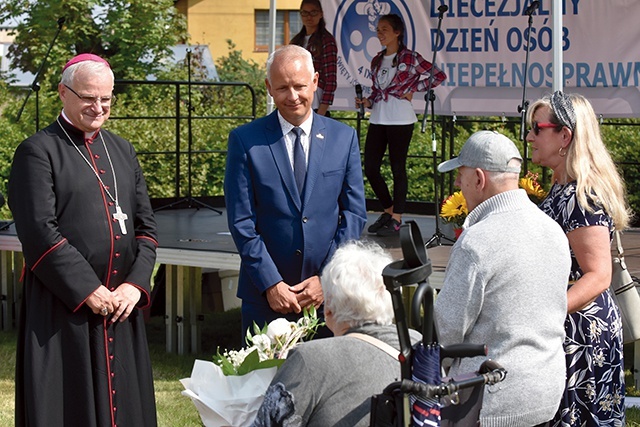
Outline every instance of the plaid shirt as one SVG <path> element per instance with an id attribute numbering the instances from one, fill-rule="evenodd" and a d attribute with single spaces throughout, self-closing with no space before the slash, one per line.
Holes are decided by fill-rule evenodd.
<path id="1" fill-rule="evenodd" d="M 380 86 L 377 80 L 377 75 L 379 66 L 371 70 L 372 76 L 372 94 L 368 97 L 372 104 L 381 100 L 387 100 L 389 95 L 401 99 L 403 95 L 410 93 L 426 91 L 429 85 L 429 80 L 431 69 L 435 70 L 433 79 L 432 88 L 436 87 L 446 79 L 446 74 L 436 66 L 425 60 L 419 53 L 409 50 L 406 47 L 397 53 L 397 71 L 393 79 L 387 88 L 383 90 Z M 380 57 L 384 54 L 384 50 L 377 54 L 372 63 L 372 64 L 379 59 L 378 65 L 382 62 Z M 421 79 L 424 75 L 425 79 Z"/>
<path id="2" fill-rule="evenodd" d="M 335 39 L 325 28 L 323 32 L 317 31 L 311 35 L 308 45 L 313 45 L 313 40 L 318 37 L 322 37 L 323 52 L 320 54 L 312 51 L 313 63 L 315 69 L 319 74 L 319 88 L 323 90 L 323 95 L 320 104 L 325 104 L 332 105 L 337 84 L 337 55 L 338 51 Z"/>

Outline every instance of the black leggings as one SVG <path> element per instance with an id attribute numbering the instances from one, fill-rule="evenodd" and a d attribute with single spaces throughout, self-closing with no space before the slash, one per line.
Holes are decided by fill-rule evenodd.
<path id="1" fill-rule="evenodd" d="M 393 213 L 403 214 L 405 210 L 408 185 L 406 166 L 406 161 L 414 127 L 414 124 L 404 125 L 384 125 L 370 124 L 365 142 L 364 159 L 364 166 L 365 174 L 374 192 L 381 203 L 383 210 L 393 206 Z M 388 146 L 389 152 L 389 160 L 393 177 L 393 199 L 381 172 L 381 165 Z"/>

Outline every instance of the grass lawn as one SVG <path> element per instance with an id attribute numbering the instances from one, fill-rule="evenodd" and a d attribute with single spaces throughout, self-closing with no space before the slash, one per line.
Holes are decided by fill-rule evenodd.
<path id="1" fill-rule="evenodd" d="M 195 359 L 210 360 L 218 345 L 222 348 L 238 348 L 242 344 L 240 340 L 240 311 L 236 309 L 225 313 L 210 313 L 205 315 L 202 334 L 202 353 L 197 355 L 181 355 L 167 353 L 165 347 L 165 338 L 164 319 L 160 317 L 152 317 L 147 326 L 149 346 L 153 369 L 158 421 L 160 427 L 192 427 L 202 426 L 197 410 L 189 398 L 181 395 L 183 388 L 179 380 L 190 376 Z M 14 425 L 14 380 L 16 337 L 16 331 L 0 331 L 0 427 L 10 427 Z"/>
<path id="2" fill-rule="evenodd" d="M 198 355 L 180 355 L 166 353 L 165 342 L 164 319 L 160 317 L 152 317 L 147 326 L 149 345 L 154 373 L 158 421 L 160 427 L 197 427 L 202 426 L 198 413 L 190 399 L 181 395 L 183 388 L 178 379 L 189 377 L 195 359 L 209 360 L 218 346 L 223 349 L 237 348 L 242 344 L 240 334 L 240 310 L 232 310 L 225 313 L 210 313 L 205 315 L 202 334 L 202 353 Z M 9 427 L 14 425 L 14 369 L 15 363 L 16 333 L 0 331 L 0 427 Z M 640 408 L 627 409 L 627 426 L 640 427 Z M 631 390 L 637 395 L 637 390 Z"/>
<path id="3" fill-rule="evenodd" d="M 0 330 L 0 426 L 5 427 L 14 426 L 14 376 L 15 362 L 16 340 L 17 333 L 14 331 L 5 332 Z"/>
<path id="4" fill-rule="evenodd" d="M 202 329 L 202 353 L 198 355 L 185 355 L 167 354 L 165 346 L 165 336 L 164 319 L 160 317 L 154 317 L 147 323 L 147 328 L 150 351 L 154 373 L 154 380 L 158 419 L 159 427 L 181 427 L 202 426 L 197 410 L 189 398 L 181 395 L 183 387 L 179 380 L 190 376 L 195 359 L 211 360 L 211 356 L 215 353 L 218 346 L 222 349 L 239 348 L 242 344 L 240 336 L 240 312 L 237 308 L 226 313 L 216 313 L 206 314 Z"/>

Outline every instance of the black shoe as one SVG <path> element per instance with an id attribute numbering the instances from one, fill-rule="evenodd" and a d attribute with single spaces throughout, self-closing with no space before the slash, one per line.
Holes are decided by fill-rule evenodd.
<path id="1" fill-rule="evenodd" d="M 392 219 L 392 217 L 389 213 L 385 212 L 384 211 L 379 217 L 374 224 L 373 224 L 368 228 L 368 232 L 374 234 L 376 233 Z"/>
<path id="2" fill-rule="evenodd" d="M 387 222 L 384 226 L 377 231 L 377 236 L 384 237 L 395 236 L 399 235 L 399 231 L 402 224 L 396 220 L 392 218 L 391 220 Z"/>

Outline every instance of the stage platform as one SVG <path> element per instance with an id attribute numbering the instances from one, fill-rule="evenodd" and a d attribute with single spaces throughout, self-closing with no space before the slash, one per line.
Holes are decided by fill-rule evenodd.
<path id="1" fill-rule="evenodd" d="M 209 209 L 204 208 L 192 209 L 162 210 L 155 213 L 158 226 L 160 248 L 158 252 L 158 262 L 220 268 L 239 268 L 239 257 L 227 226 L 226 210 L 222 208 L 217 208 L 221 214 Z M 405 214 L 403 221 L 415 221 L 420 229 L 423 239 L 427 243 L 435 232 L 435 218 L 431 216 Z M 396 260 L 402 257 L 398 237 L 380 237 L 368 234 L 365 229 L 360 239 L 376 242 L 390 251 Z M 448 257 L 448 251 L 437 250 L 433 248 L 427 252 L 429 256 L 434 252 L 433 262 L 436 271 L 443 271 Z M 446 244 L 452 244 L 447 240 L 453 238 L 452 226 L 440 223 L 441 231 L 445 236 L 440 241 Z M 379 213 L 370 212 L 368 216 L 367 227 L 378 219 Z M 447 256 L 442 256 L 441 252 Z"/>
<path id="2" fill-rule="evenodd" d="M 208 208 L 192 209 L 162 210 L 156 212 L 159 234 L 159 245 L 157 262 L 166 264 L 166 309 L 167 351 L 182 354 L 186 352 L 197 353 L 200 349 L 200 327 L 202 308 L 202 273 L 215 268 L 220 279 L 222 303 L 225 310 L 240 306 L 240 300 L 235 296 L 240 259 L 227 226 L 226 211 L 222 208 L 216 208 L 220 213 Z M 428 254 L 432 259 L 432 273 L 429 279 L 431 284 L 437 287 L 441 285 L 448 256 L 448 248 L 444 246 L 428 250 Z M 399 237 L 381 237 L 370 235 L 364 231 L 361 240 L 372 240 L 389 250 L 395 259 L 402 258 Z M 435 231 L 435 217 L 405 214 L 404 221 L 414 220 L 418 226 L 426 244 Z M 442 232 L 447 234 L 433 243 L 445 243 L 454 236 L 450 226 L 443 226 Z M 369 213 L 367 226 L 377 219 L 379 213 Z"/>
<path id="3" fill-rule="evenodd" d="M 239 268 L 239 257 L 227 226 L 226 211 L 220 207 L 221 214 L 205 208 L 194 209 L 164 210 L 155 213 L 158 226 L 160 248 L 158 252 L 158 262 L 205 267 L 228 268 Z M 442 239 L 431 241 L 436 232 L 435 216 L 404 214 L 403 221 L 416 221 L 425 244 L 429 244 L 427 254 L 432 263 L 433 269 L 431 280 L 435 286 L 441 284 L 453 239 L 453 231 L 451 225 L 440 222 L 440 232 L 444 235 Z M 640 277 L 640 228 L 633 228 L 624 232 L 622 238 L 627 265 L 632 275 Z M 388 249 L 395 259 L 403 258 L 398 237 L 380 237 L 368 234 L 366 230 L 379 216 L 379 212 L 369 212 L 367 226 L 360 239 L 374 241 Z M 0 245 L 2 237 L 0 233 Z"/>

